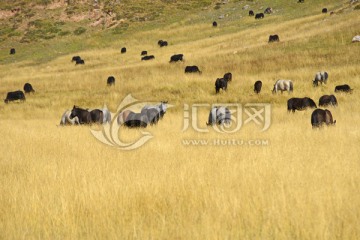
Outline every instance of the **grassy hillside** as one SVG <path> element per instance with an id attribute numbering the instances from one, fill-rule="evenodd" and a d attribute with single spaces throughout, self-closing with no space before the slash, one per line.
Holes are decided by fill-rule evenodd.
<path id="1" fill-rule="evenodd" d="M 0 239 L 55 239 L 59 238 L 92 239 L 104 238 L 150 239 L 358 239 L 360 232 L 359 151 L 360 133 L 358 125 L 360 118 L 358 90 L 360 86 L 358 43 L 351 43 L 352 36 L 359 34 L 357 4 L 350 5 L 347 1 L 290 1 L 279 0 L 275 1 L 230 1 L 224 4 L 190 1 L 155 1 L 163 10 L 163 14 L 154 20 L 132 22 L 124 32 L 114 34 L 114 28 L 90 28 L 87 22 L 66 22 L 61 27 L 72 29 L 82 27 L 87 29 L 85 33 L 78 35 L 71 34 L 21 43 L 22 36 L 6 38 L 3 42 L 0 57 L 0 94 L 4 99 L 7 92 L 22 89 L 25 82 L 30 82 L 37 93 L 28 96 L 25 103 L 0 103 L 0 207 Z M 62 113 L 75 104 L 85 108 L 98 108 L 106 104 L 113 114 L 128 93 L 142 102 L 168 100 L 172 106 L 158 124 L 142 130 L 122 128 L 115 134 L 125 142 L 136 141 L 145 131 L 154 136 L 144 146 L 132 151 L 126 151 L 104 145 L 92 136 L 89 129 L 100 130 L 101 126 L 58 127 Z M 264 133 L 254 122 L 245 123 L 247 115 L 243 110 L 243 124 L 239 132 L 223 134 L 206 125 L 209 110 L 206 106 L 198 111 L 198 128 L 207 129 L 207 133 L 196 132 L 191 125 L 184 132 L 184 105 L 268 103 L 271 107 L 271 125 Z M 335 94 L 339 103 L 339 107 L 328 107 L 337 121 L 336 126 L 313 130 L 310 123 L 311 110 L 287 114 L 286 103 L 290 97 L 311 97 L 318 104 L 319 97 L 325 94 Z M 271 91 L 275 81 L 282 78 L 294 80 L 294 92 L 273 95 Z M 232 72 L 233 79 L 226 92 L 215 94 L 214 81 L 227 72 Z M 315 73 L 321 70 L 329 72 L 328 83 L 317 88 L 311 86 Z M 259 12 L 270 6 L 275 12 L 260 20 L 247 16 L 249 9 Z M 355 91 L 351 94 L 334 93 L 334 86 L 348 83 Z M 153 11 L 157 11 L 157 6 L 146 1 L 135 1 L 126 5 L 129 9 L 153 5 Z M 185 62 L 169 64 L 170 56 L 176 53 L 184 53 Z M 198 65 L 203 74 L 184 74 L 186 65 Z M 140 53 L 143 49 L 156 56 L 153 61 L 140 61 Z M 260 95 L 253 94 L 253 83 L 260 79 L 264 83 Z M 70 59 L 79 54 L 87 64 L 75 66 Z M 280 42 L 271 44 L 267 42 L 270 34 L 279 34 Z M 116 79 L 115 87 L 106 87 L 106 80 L 112 74 Z M 161 48 L 156 44 L 159 39 L 168 40 L 169 46 Z M 9 55 L 10 46 L 16 46 L 16 55 Z M 335 13 L 321 14 L 323 6 Z M 119 54 L 122 46 L 127 46 L 127 54 Z M 211 26 L 215 19 L 219 24 L 216 29 Z M 192 6 L 190 12 L 180 5 Z"/>
<path id="2" fill-rule="evenodd" d="M 322 8 L 326 7 L 331 11 L 335 11 L 339 14 L 344 14 L 356 8 L 359 4 L 350 5 L 344 1 L 340 2 L 334 0 L 324 1 L 313 1 L 309 3 L 300 4 L 295 1 L 212 1 L 208 0 L 196 1 L 189 0 L 185 1 L 164 1 L 158 0 L 154 1 L 134 0 L 130 2 L 124 1 L 98 1 L 97 5 L 94 1 L 30 1 L 20 0 L 18 1 L 1 1 L 0 6 L 0 38 L 1 46 L 0 63 L 9 63 L 8 49 L 14 47 L 20 50 L 16 60 L 48 61 L 60 55 L 97 48 L 122 45 L 133 38 L 133 34 L 163 28 L 172 24 L 185 26 L 197 24 L 208 24 L 214 20 L 218 21 L 223 31 L 217 33 L 234 32 L 269 23 L 270 21 L 264 21 L 260 22 L 248 17 L 248 7 L 256 12 L 262 12 L 266 7 L 270 6 L 275 10 L 271 17 L 271 23 L 308 16 L 318 15 Z M 191 41 L 200 37 L 195 35 L 192 38 L 187 37 L 180 40 Z M 211 32 L 211 36 L 216 33 Z M 44 47 L 48 51 L 43 51 Z"/>

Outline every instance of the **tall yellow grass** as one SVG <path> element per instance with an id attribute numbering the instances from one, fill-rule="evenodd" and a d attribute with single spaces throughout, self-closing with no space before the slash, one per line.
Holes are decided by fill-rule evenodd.
<path id="1" fill-rule="evenodd" d="M 21 88 L 25 82 L 31 82 L 37 93 L 28 96 L 25 103 L 0 104 L 0 239 L 254 239 L 360 239 L 360 178 L 359 155 L 360 131 L 358 125 L 360 118 L 358 89 L 360 88 L 358 45 L 348 43 L 357 30 L 359 16 L 354 12 L 332 16 L 325 19 L 321 16 L 309 17 L 256 27 L 233 33 L 226 33 L 225 27 L 210 39 L 205 25 L 179 26 L 171 33 L 173 44 L 161 49 L 156 46 L 157 37 L 167 34 L 161 30 L 139 33 L 128 40 L 128 52 L 120 56 L 118 48 L 91 50 L 79 53 L 87 63 L 83 66 L 74 66 L 70 62 L 71 56 L 60 57 L 49 63 L 38 65 L 23 62 L 0 66 L 1 77 L 0 94 Z M 142 147 L 132 151 L 124 151 L 104 145 L 92 136 L 88 126 L 58 127 L 62 113 L 74 105 L 91 108 L 100 107 L 105 103 L 113 113 L 123 98 L 130 94 L 142 101 L 156 101 L 167 100 L 173 105 L 158 125 L 146 128 L 154 137 Z M 220 134 L 209 127 L 209 133 L 199 133 L 190 128 L 183 132 L 183 105 L 198 103 L 271 103 L 271 127 L 263 133 L 255 124 L 244 125 L 238 133 Z M 347 83 L 355 89 L 353 94 L 336 94 L 340 106 L 330 109 L 337 121 L 336 126 L 313 131 L 310 122 L 311 110 L 288 114 L 286 108 L 286 100 L 291 97 L 311 97 L 317 102 L 320 95 L 333 93 L 335 85 Z M 260 145 L 218 145 L 186 144 L 184 140 L 223 141 L 232 140 L 263 140 Z M 294 80 L 294 93 L 271 95 L 272 85 L 278 77 Z M 215 95 L 214 80 L 230 70 L 234 77 L 227 92 Z M 330 75 L 328 84 L 314 89 L 311 84 L 314 73 L 325 69 Z M 186 65 L 199 65 L 203 75 L 184 75 L 183 70 Z M 121 128 L 121 136 L 128 140 L 140 135 L 140 130 Z M 168 64 L 169 58 L 173 53 L 184 53 L 185 63 Z M 147 50 L 156 57 L 152 62 L 140 62 L 140 50 Z M 253 93 L 252 86 L 257 79 L 263 80 L 263 90 L 259 96 Z M 279 34 L 281 43 L 267 44 L 267 37 L 274 32 Z M 116 87 L 106 87 L 106 78 L 111 75 L 116 77 Z M 207 112 L 199 114 L 201 125 L 207 121 Z M 196 32 L 195 41 L 181 41 Z"/>

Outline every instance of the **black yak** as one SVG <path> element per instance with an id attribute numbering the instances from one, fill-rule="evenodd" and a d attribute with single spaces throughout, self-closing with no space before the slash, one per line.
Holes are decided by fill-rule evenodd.
<path id="1" fill-rule="evenodd" d="M 289 111 L 295 112 L 295 110 L 303 110 L 307 108 L 317 108 L 316 104 L 315 103 L 311 98 L 305 97 L 303 98 L 290 98 L 287 102 L 287 108 L 289 112 L 291 112 Z"/>
<path id="2" fill-rule="evenodd" d="M 338 105 L 336 97 L 333 95 L 322 95 L 324 96 L 320 97 L 319 102 L 319 106 L 323 106 L 324 107 L 329 105 L 336 106 Z"/>
<path id="3" fill-rule="evenodd" d="M 260 93 L 262 86 L 262 82 L 259 80 L 255 82 L 254 87 L 254 92 L 258 94 Z"/>
<path id="4" fill-rule="evenodd" d="M 343 85 L 339 85 L 335 87 L 335 92 L 341 92 L 352 93 L 353 89 L 351 89 L 349 85 L 345 84 Z"/>
<path id="5" fill-rule="evenodd" d="M 325 122 L 326 125 L 335 125 L 336 121 L 335 119 L 334 121 L 330 111 L 326 109 L 325 110 L 321 109 L 318 109 L 314 110 L 311 116 L 311 123 L 313 128 L 322 126 Z"/>

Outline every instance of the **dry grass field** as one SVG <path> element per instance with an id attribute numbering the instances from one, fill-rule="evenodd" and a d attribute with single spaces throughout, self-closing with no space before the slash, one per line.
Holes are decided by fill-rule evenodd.
<path id="1" fill-rule="evenodd" d="M 0 103 L 0 239 L 360 239 L 360 103 L 359 99 L 360 79 L 359 43 L 351 43 L 352 36 L 359 34 L 359 12 L 351 9 L 346 1 L 330 1 L 329 5 L 336 13 L 330 16 L 314 10 L 314 14 L 300 13 L 295 17 L 281 15 L 290 5 L 259 21 L 245 17 L 227 23 L 223 20 L 218 28 L 212 28 L 210 20 L 198 15 L 185 16 L 184 20 L 158 29 L 135 32 L 106 48 L 96 48 L 59 56 L 48 62 L 18 61 L 14 54 L 12 63 L 0 64 L 0 95 L 5 98 L 6 92 L 22 89 L 24 82 L 30 82 L 36 91 L 22 103 Z M 99 108 L 106 104 L 113 114 L 128 93 L 143 103 L 167 100 L 172 106 L 158 124 L 141 130 L 121 127 L 117 136 L 125 142 L 136 141 L 144 130 L 154 136 L 140 148 L 128 151 L 105 145 L 91 135 L 90 129 L 101 130 L 102 126 L 59 126 L 61 114 L 75 104 L 85 108 Z M 206 124 L 209 109 L 203 107 L 197 116 L 200 129 L 208 129 L 207 133 L 196 132 L 192 126 L 184 131 L 184 105 L 201 104 L 235 103 L 244 105 L 250 103 L 266 103 L 271 105 L 271 125 L 265 132 L 253 122 L 245 124 L 246 115 L 243 110 L 243 125 L 238 132 L 226 134 L 217 132 Z M 288 114 L 286 103 L 290 97 L 310 97 L 318 104 L 319 97 L 325 94 L 334 94 L 335 85 L 348 83 L 354 90 L 352 94 L 336 94 L 339 106 L 329 108 L 337 122 L 335 126 L 312 129 L 310 122 L 311 110 Z M 272 95 L 271 90 L 276 79 L 293 79 L 295 92 Z M 214 82 L 226 72 L 232 72 L 233 79 L 226 92 L 215 95 Z M 328 84 L 314 88 L 311 83 L 315 73 L 321 70 L 329 71 Z M 184 74 L 185 65 L 198 65 L 203 74 Z M 176 53 L 184 53 L 185 62 L 169 64 L 170 56 Z M 143 49 L 156 56 L 153 61 L 140 61 L 140 53 Z M 253 83 L 260 79 L 264 84 L 259 96 L 253 93 Z M 70 62 L 73 55 L 79 55 L 87 62 L 82 67 Z M 267 44 L 268 36 L 277 33 L 281 39 L 279 43 Z M 106 78 L 111 75 L 116 77 L 115 87 L 106 87 Z M 167 39 L 170 43 L 168 47 L 160 48 L 156 44 L 159 39 Z M 126 45 L 128 52 L 120 55 L 119 46 Z M 315 8 L 322 5 L 314 1 Z"/>

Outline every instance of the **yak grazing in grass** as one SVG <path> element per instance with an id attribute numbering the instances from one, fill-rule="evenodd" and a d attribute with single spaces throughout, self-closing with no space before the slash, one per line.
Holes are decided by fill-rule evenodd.
<path id="1" fill-rule="evenodd" d="M 307 108 L 317 108 L 316 104 L 315 103 L 311 98 L 305 97 L 303 98 L 290 98 L 287 102 L 287 108 L 289 112 L 291 112 L 289 111 L 295 112 L 295 110 L 301 111 L 299 110 L 304 110 Z"/>

